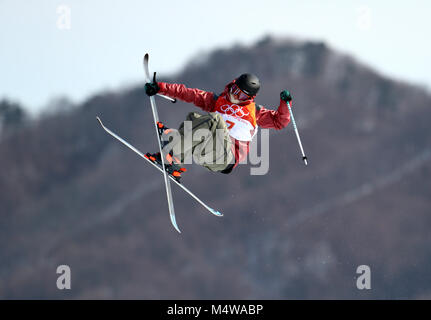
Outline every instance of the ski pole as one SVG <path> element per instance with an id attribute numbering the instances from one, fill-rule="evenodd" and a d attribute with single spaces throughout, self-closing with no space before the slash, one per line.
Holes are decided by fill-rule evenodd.
<path id="1" fill-rule="evenodd" d="M 170 101 L 173 103 L 176 103 L 177 100 L 174 98 L 173 98 L 160 94 L 157 93 L 157 95 Z"/>
<path id="2" fill-rule="evenodd" d="M 294 128 L 294 130 L 296 134 L 297 139 L 301 150 L 302 156 L 303 162 L 304 160 L 305 165 L 308 165 L 307 158 L 304 152 L 299 134 L 297 128 L 296 124 L 291 107 L 291 102 L 289 102 L 287 103 L 288 107 L 291 117 Z"/>

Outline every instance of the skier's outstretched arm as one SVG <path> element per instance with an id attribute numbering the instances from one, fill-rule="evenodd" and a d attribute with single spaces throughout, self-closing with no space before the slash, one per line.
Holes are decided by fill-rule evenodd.
<path id="1" fill-rule="evenodd" d="M 287 103 L 292 103 L 292 97 L 288 91 L 284 90 L 280 95 L 280 104 L 277 110 L 271 110 L 264 108 L 266 107 L 256 105 L 256 120 L 258 125 L 262 128 L 271 128 L 279 130 L 285 127 L 289 124 L 290 120 L 290 113 L 288 108 Z"/>
<path id="2" fill-rule="evenodd" d="M 182 84 L 175 84 L 171 83 L 157 82 L 159 89 L 158 93 L 190 103 L 192 103 L 205 111 L 211 112 L 215 104 L 214 93 L 205 91 L 200 89 L 188 88 Z"/>

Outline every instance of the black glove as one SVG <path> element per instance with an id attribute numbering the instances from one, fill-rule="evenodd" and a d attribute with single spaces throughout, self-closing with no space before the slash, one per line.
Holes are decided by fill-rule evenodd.
<path id="1" fill-rule="evenodd" d="M 153 96 L 157 94 L 159 92 L 160 88 L 157 83 L 156 78 L 156 73 L 154 73 L 153 82 L 146 83 L 144 89 L 145 87 L 145 91 L 148 96 Z"/>
<path id="2" fill-rule="evenodd" d="M 280 97 L 283 101 L 288 102 L 292 101 L 293 98 L 290 92 L 286 90 L 285 90 L 280 93 Z"/>

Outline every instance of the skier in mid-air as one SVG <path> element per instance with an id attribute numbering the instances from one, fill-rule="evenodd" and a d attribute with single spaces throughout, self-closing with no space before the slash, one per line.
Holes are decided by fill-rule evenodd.
<path id="1" fill-rule="evenodd" d="M 288 104 L 292 104 L 292 97 L 289 91 L 283 90 L 280 94 L 280 103 L 277 110 L 271 110 L 255 103 L 255 98 L 260 88 L 260 81 L 255 75 L 247 73 L 241 75 L 226 85 L 224 91 L 219 95 L 199 89 L 191 89 L 182 84 L 175 84 L 153 81 L 145 84 L 145 91 L 148 96 L 159 94 L 191 103 L 207 112 L 206 114 L 192 112 L 188 114 L 186 120 L 191 121 L 191 130 L 205 129 L 208 134 L 204 139 L 193 141 L 188 150 L 184 146 L 184 135 L 188 135 L 183 122 L 178 129 L 182 144 L 181 152 L 175 152 L 175 147 L 165 155 L 165 163 L 169 172 L 178 179 L 185 170 L 181 165 L 188 156 L 192 154 L 197 162 L 211 171 L 229 174 L 241 161 L 245 159 L 249 151 L 249 145 L 256 133 L 258 126 L 262 128 L 271 128 L 279 130 L 287 126 L 290 121 L 290 114 Z M 208 155 L 201 151 L 209 149 L 204 147 L 209 139 L 213 140 L 212 154 L 216 153 L 216 144 L 221 142 L 223 146 L 221 155 L 218 149 L 215 161 L 206 161 L 202 159 Z M 160 153 L 147 153 L 146 157 L 152 161 L 161 164 Z M 159 134 L 163 135 L 172 130 L 158 122 Z"/>
<path id="2" fill-rule="evenodd" d="M 175 183 L 197 202 L 212 214 L 216 216 L 224 216 L 221 212 L 210 207 L 180 181 L 181 175 L 185 170 L 181 165 L 188 162 L 189 156 L 193 155 L 195 162 L 214 172 L 229 173 L 246 158 L 249 151 L 249 145 L 256 133 L 258 127 L 280 129 L 285 128 L 291 120 L 300 147 L 304 164 L 308 164 L 302 145 L 291 108 L 292 97 L 288 90 L 283 90 L 280 94 L 280 103 L 277 110 L 270 110 L 253 102 L 260 88 L 259 78 L 252 74 L 243 74 L 226 85 L 224 91 L 219 95 L 198 89 L 191 89 L 182 84 L 172 84 L 156 81 L 156 72 L 151 82 L 149 68 L 149 53 L 144 55 L 143 64 L 146 79 L 145 92 L 149 97 L 154 123 L 158 138 L 159 154 L 143 153 L 127 141 L 104 125 L 100 117 L 96 117 L 104 131 L 143 158 L 153 166 L 163 173 L 168 206 L 171 223 L 177 231 L 181 232 L 176 222 L 175 213 L 170 181 Z M 159 120 L 156 103 L 154 98 L 156 94 L 174 102 L 178 99 L 194 104 L 204 110 L 206 114 L 191 112 L 177 130 L 165 127 Z"/>

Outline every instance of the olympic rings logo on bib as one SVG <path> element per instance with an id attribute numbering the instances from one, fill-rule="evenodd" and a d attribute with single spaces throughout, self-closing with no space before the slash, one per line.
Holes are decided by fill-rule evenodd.
<path id="1" fill-rule="evenodd" d="M 229 105 L 231 104 L 226 104 L 220 107 L 221 112 L 222 111 L 228 115 L 237 116 L 241 118 L 245 117 L 243 116 L 247 116 L 251 113 L 247 112 L 247 114 L 241 107 L 241 106 L 235 104 Z"/>

